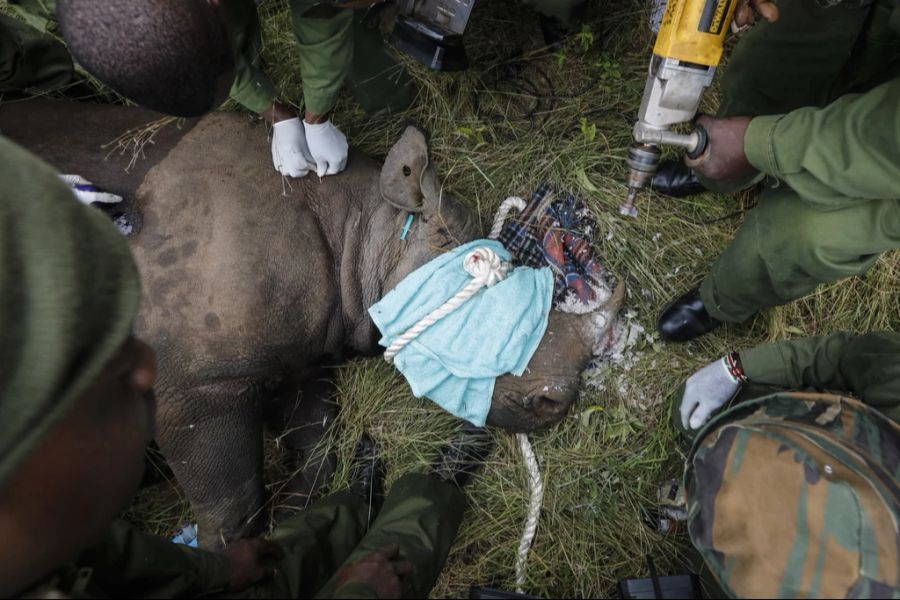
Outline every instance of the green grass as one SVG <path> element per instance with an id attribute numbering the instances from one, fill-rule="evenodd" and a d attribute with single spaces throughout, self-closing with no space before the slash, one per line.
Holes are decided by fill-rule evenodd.
<path id="1" fill-rule="evenodd" d="M 486 229 L 498 204 L 508 195 L 527 195 L 545 180 L 577 192 L 590 207 L 603 231 L 596 241 L 596 253 L 629 287 L 628 308 L 650 333 L 661 305 L 697 282 L 728 243 L 753 197 L 749 193 L 731 197 L 708 195 L 678 202 L 647 193 L 639 200 L 640 218 L 624 221 L 616 210 L 624 195 L 624 159 L 643 86 L 651 42 L 644 3 L 633 0 L 613 3 L 592 1 L 586 28 L 559 54 L 542 49 L 536 16 L 513 0 L 479 2 L 466 40 L 473 68 L 458 74 L 436 74 L 404 59 L 420 90 L 417 102 L 405 115 L 367 117 L 347 94 L 341 96 L 334 118 L 353 144 L 376 156 L 384 156 L 407 118 L 413 118 L 429 130 L 432 156 L 448 191 L 477 211 Z M 867 276 L 820 287 L 812 296 L 762 313 L 744 325 L 725 328 L 688 345 L 664 345 L 644 340 L 635 366 L 611 368 L 606 391 L 586 387 L 572 414 L 554 430 L 532 436 L 547 488 L 539 529 L 528 565 L 528 592 L 540 595 L 566 597 L 608 595 L 618 578 L 646 574 L 643 557 L 651 552 L 664 573 L 684 562 L 687 543 L 683 533 L 664 535 L 645 525 L 659 482 L 681 475 L 681 456 L 668 422 L 668 396 L 687 375 L 725 352 L 779 339 L 847 330 L 897 329 L 900 324 L 900 258 L 893 252 L 884 256 Z M 337 433 L 328 445 L 342 458 L 334 489 L 345 487 L 357 439 L 366 430 L 379 442 L 392 481 L 409 470 L 422 470 L 438 446 L 451 435 L 457 423 L 428 402 L 413 399 L 403 379 L 379 358 L 356 361 L 338 371 L 340 414 Z M 471 583 L 513 588 L 515 556 L 528 502 L 527 476 L 513 436 L 496 430 L 497 450 L 470 491 L 471 506 L 434 596 L 465 596 Z M 302 106 L 298 55 L 286 0 L 269 0 L 262 8 L 267 69 L 286 101 Z M 190 518 L 188 505 L 173 485 L 142 492 L 132 509 L 132 518 L 162 534 Z M 281 447 L 274 438 L 268 445 L 270 489 L 276 493 L 288 475 L 280 465 Z M 709 93 L 705 109 L 715 109 L 716 93 Z"/>

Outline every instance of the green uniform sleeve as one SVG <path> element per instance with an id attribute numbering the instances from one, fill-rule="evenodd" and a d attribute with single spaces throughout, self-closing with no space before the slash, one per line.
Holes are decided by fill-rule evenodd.
<path id="1" fill-rule="evenodd" d="M 299 55 L 304 96 L 306 110 L 318 114 L 325 114 L 333 108 L 340 90 L 349 71 L 353 55 L 353 11 L 322 5 L 318 5 L 305 11 L 298 9 L 292 10 L 294 28 L 300 47 Z"/>
<path id="2" fill-rule="evenodd" d="M 252 112 L 259 114 L 268 109 L 274 101 L 276 96 L 274 85 L 265 73 L 256 66 L 248 61 L 243 56 L 238 58 L 236 69 L 236 77 L 230 92 L 231 98 Z"/>
<path id="3" fill-rule="evenodd" d="M 78 567 L 92 569 L 91 583 L 114 597 L 133 597 L 138 589 L 141 597 L 153 598 L 191 597 L 224 590 L 229 579 L 230 569 L 229 560 L 226 556 L 175 544 L 164 538 L 144 533 L 123 521 L 116 521 L 104 540 L 94 547 L 84 552 L 77 561 Z"/>
<path id="4" fill-rule="evenodd" d="M 253 0 L 223 0 L 220 5 L 235 51 L 235 79 L 229 96 L 243 106 L 256 113 L 262 113 L 272 104 L 276 96 L 274 84 L 260 67 L 261 34 L 259 19 Z"/>
<path id="5" fill-rule="evenodd" d="M 858 336 L 847 333 L 839 333 L 828 336 L 797 339 L 754 348 L 740 353 L 745 372 L 752 382 L 773 385 L 789 389 L 815 388 L 852 394 L 900 423 L 900 334 L 892 332 L 876 332 Z"/>
<path id="6" fill-rule="evenodd" d="M 832 208 L 863 200 L 900 198 L 900 163 L 897 159 L 900 154 L 900 79 L 896 79 L 875 88 L 864 94 L 845 95 L 824 108 L 806 107 L 781 115 L 755 117 L 750 123 L 745 136 L 744 149 L 749 162 L 761 171 L 785 182 L 805 200 Z"/>

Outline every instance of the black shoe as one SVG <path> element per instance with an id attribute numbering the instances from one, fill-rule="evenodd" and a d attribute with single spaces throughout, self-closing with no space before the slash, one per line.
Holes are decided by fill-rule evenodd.
<path id="1" fill-rule="evenodd" d="M 561 50 L 564 42 L 568 38 L 574 33 L 572 27 L 566 25 L 558 18 L 539 14 L 539 21 L 545 45 L 555 51 Z M 582 2 L 573 8 L 570 14 L 570 22 L 574 24 L 583 22 L 586 5 L 586 2 Z"/>
<path id="2" fill-rule="evenodd" d="M 698 194 L 708 190 L 700 181 L 692 169 L 679 160 L 665 160 L 660 163 L 656 172 L 651 181 L 651 188 L 663 195 L 676 198 L 680 198 Z"/>
<path id="3" fill-rule="evenodd" d="M 544 41 L 546 46 L 555 51 L 561 50 L 564 42 L 572 33 L 568 28 L 564 26 L 560 20 L 554 17 L 548 17 L 543 15 L 539 15 L 539 22 Z"/>
<path id="4" fill-rule="evenodd" d="M 363 499 L 370 506 L 370 522 L 379 511 L 385 499 L 384 486 L 385 467 L 383 461 L 378 454 L 375 442 L 368 435 L 364 434 L 357 448 L 355 469 L 351 477 L 350 489 L 353 494 Z"/>
<path id="5" fill-rule="evenodd" d="M 455 439 L 441 448 L 439 456 L 432 465 L 430 475 L 447 482 L 453 483 L 461 488 L 468 484 L 474 475 L 478 472 L 493 449 L 494 445 L 493 439 L 487 431 L 481 428 L 467 427 L 459 432 Z"/>
<path id="6" fill-rule="evenodd" d="M 699 288 L 695 288 L 674 301 L 663 310 L 658 321 L 658 329 L 663 339 L 667 341 L 683 342 L 691 340 L 706 334 L 720 326 L 721 322 L 709 315 L 699 294 Z"/>

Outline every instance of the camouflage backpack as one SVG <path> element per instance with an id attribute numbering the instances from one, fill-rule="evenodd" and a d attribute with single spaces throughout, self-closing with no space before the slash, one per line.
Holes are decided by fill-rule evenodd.
<path id="1" fill-rule="evenodd" d="M 795 598 L 800 597 L 875 597 L 900 598 L 900 427 L 882 414 L 856 400 L 827 394 L 779 393 L 736 405 L 711 421 L 699 433 L 688 458 L 685 478 L 691 539 L 724 591 L 735 597 Z"/>

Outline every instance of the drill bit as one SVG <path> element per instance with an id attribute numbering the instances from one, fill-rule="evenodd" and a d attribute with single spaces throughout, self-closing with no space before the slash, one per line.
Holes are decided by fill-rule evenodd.
<path id="1" fill-rule="evenodd" d="M 619 210 L 620 214 L 631 217 L 637 217 L 638 211 L 635 206 L 635 202 L 638 191 L 638 188 L 634 187 L 629 187 L 629 189 L 626 201 L 620 205 Z"/>
<path id="2" fill-rule="evenodd" d="M 627 180 L 628 194 L 626 201 L 619 208 L 620 214 L 633 218 L 638 216 L 638 211 L 635 206 L 636 197 L 640 190 L 648 186 L 657 169 L 661 153 L 659 147 L 651 144 L 635 143 L 629 148 L 627 162 L 629 168 Z"/>

